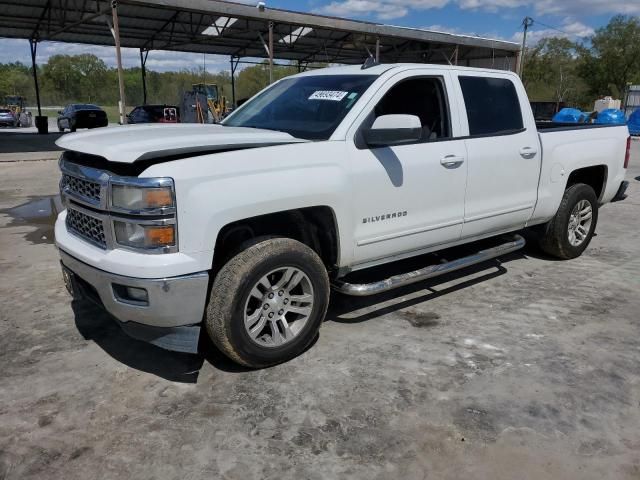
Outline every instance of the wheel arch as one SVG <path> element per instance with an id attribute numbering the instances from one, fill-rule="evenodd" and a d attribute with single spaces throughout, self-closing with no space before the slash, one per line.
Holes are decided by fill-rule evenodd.
<path id="1" fill-rule="evenodd" d="M 596 194 L 596 196 L 600 202 L 604 193 L 608 175 L 608 169 L 607 165 L 601 164 L 602 165 L 597 165 L 580 168 L 572 171 L 569 176 L 565 187 L 565 191 L 575 184 L 583 183 L 592 187 Z"/>
<path id="2" fill-rule="evenodd" d="M 329 271 L 333 270 L 339 263 L 340 247 L 340 242 L 337 218 L 334 209 L 326 205 L 306 207 L 274 212 L 237 220 L 226 224 L 218 232 L 215 242 L 212 268 L 214 275 L 233 256 L 241 251 L 241 245 L 255 238 L 265 236 L 279 236 L 297 240 L 311 248 L 318 254 Z"/>

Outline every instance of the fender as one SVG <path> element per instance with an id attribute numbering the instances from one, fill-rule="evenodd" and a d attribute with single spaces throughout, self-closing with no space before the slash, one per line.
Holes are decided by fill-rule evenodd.
<path id="1" fill-rule="evenodd" d="M 344 142 L 326 141 L 322 142 L 291 144 L 258 149 L 234 151 L 187 158 L 152 166 L 143 172 L 142 177 L 169 176 L 176 181 L 179 238 L 181 251 L 187 253 L 205 253 L 210 266 L 213 259 L 215 242 L 220 231 L 228 224 L 253 217 L 295 209 L 320 206 L 327 206 L 333 211 L 338 229 L 340 252 L 340 266 L 351 263 L 353 248 L 353 228 L 349 205 L 350 191 L 349 174 Z"/>

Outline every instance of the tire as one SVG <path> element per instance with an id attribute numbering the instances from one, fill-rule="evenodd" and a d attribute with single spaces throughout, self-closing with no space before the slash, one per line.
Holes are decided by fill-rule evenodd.
<path id="1" fill-rule="evenodd" d="M 70 125 L 70 132 L 76 132 L 76 130 L 77 130 L 75 125 L 71 124 Z"/>
<path id="2" fill-rule="evenodd" d="M 261 238 L 249 243 L 246 248 L 229 260 L 221 269 L 214 280 L 207 309 L 205 322 L 207 331 L 213 343 L 230 359 L 242 365 L 253 368 L 262 368 L 287 361 L 303 352 L 314 340 L 326 314 L 329 301 L 330 288 L 327 271 L 321 259 L 312 249 L 297 241 L 285 238 Z M 251 321 L 245 328 L 245 318 L 257 317 L 255 331 L 265 334 L 251 336 Z M 307 315 L 290 312 L 288 308 L 309 311 Z M 299 278 L 297 285 L 279 296 L 291 284 Z M 302 272 L 293 274 L 288 282 L 284 279 L 290 271 Z M 303 296 L 312 300 L 308 302 L 298 302 Z M 270 288 L 258 283 L 265 280 Z M 263 298 L 256 296 L 255 286 Z M 287 302 L 288 307 L 284 306 L 276 302 Z M 276 319 L 269 320 L 266 312 Z M 277 334 L 273 332 L 273 327 L 278 330 Z M 283 281 L 284 287 L 277 286 Z M 287 328 L 283 327 L 282 318 Z M 264 330 L 259 330 L 261 323 Z M 269 295 L 276 298 L 268 299 Z"/>
<path id="3" fill-rule="evenodd" d="M 65 129 L 62 127 L 61 126 L 59 122 L 57 124 L 59 132 L 64 133 Z"/>
<path id="4" fill-rule="evenodd" d="M 579 257 L 590 243 L 596 228 L 598 217 L 598 203 L 596 194 L 592 187 L 585 184 L 575 184 L 568 188 L 565 192 L 559 208 L 554 218 L 545 225 L 539 243 L 540 247 L 545 253 L 561 259 L 571 259 Z M 579 205 L 587 205 L 581 202 L 587 202 L 591 209 L 591 215 L 588 227 L 583 227 L 580 237 L 575 237 L 572 243 L 571 234 L 569 230 L 571 221 L 574 226 L 576 221 L 572 217 Z M 580 240 L 579 244 L 575 243 Z"/>

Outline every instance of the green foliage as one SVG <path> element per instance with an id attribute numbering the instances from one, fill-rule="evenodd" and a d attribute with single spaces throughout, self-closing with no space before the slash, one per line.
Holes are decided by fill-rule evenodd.
<path id="1" fill-rule="evenodd" d="M 590 93 L 596 96 L 610 95 L 621 99 L 628 83 L 640 83 L 640 18 L 636 17 L 619 15 L 612 18 L 608 25 L 597 30 L 595 34 L 590 40 L 590 45 L 581 49 L 580 58 L 581 62 L 579 71 L 589 88 Z"/>
<path id="2" fill-rule="evenodd" d="M 3 102 L 6 95 L 21 95 L 30 98 L 35 98 L 34 88 L 30 68 L 20 63 L 16 62 L 8 64 L 0 64 L 0 104 Z"/>
<path id="3" fill-rule="evenodd" d="M 523 80 L 532 101 L 546 101 L 565 102 L 572 105 L 583 106 L 590 102 L 584 80 L 579 76 L 578 69 L 579 65 L 578 56 L 579 45 L 565 38 L 544 38 L 535 47 L 527 50 L 525 58 L 525 66 Z"/>
<path id="4" fill-rule="evenodd" d="M 38 67 L 42 104 L 59 106 L 71 103 L 95 103 L 101 105 L 117 105 L 119 98 L 119 90 L 116 69 L 107 67 L 102 60 L 91 54 L 73 55 L 57 55 L 50 57 L 47 63 Z M 230 72 L 225 71 L 214 74 L 205 71 L 202 67 L 170 72 L 147 71 L 147 103 L 156 103 L 179 104 L 185 91 L 191 91 L 193 83 L 212 83 L 218 85 L 219 93 L 231 102 L 232 92 Z M 9 64 L 0 64 L 0 98 L 12 94 L 19 94 L 27 97 L 30 104 L 35 104 L 35 93 L 30 67 L 17 62 Z M 248 98 L 267 86 L 269 82 L 268 64 L 265 63 L 244 68 L 236 73 L 236 99 Z M 144 98 L 141 68 L 124 69 L 125 94 L 127 105 L 130 107 L 144 103 Z M 296 73 L 297 68 L 277 66 L 274 69 L 274 80 Z"/>
<path id="5" fill-rule="evenodd" d="M 588 109 L 593 108 L 593 101 L 597 98 L 609 95 L 615 98 L 623 99 L 627 84 L 640 84 L 640 18 L 625 16 L 614 16 L 605 27 L 601 28 L 583 44 L 575 43 L 565 38 L 548 38 L 541 41 L 533 48 L 527 50 L 525 60 L 524 82 L 531 100 L 567 102 L 572 105 Z"/>

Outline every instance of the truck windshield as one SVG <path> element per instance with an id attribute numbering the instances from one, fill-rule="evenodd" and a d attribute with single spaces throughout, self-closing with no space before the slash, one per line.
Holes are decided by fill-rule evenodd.
<path id="1" fill-rule="evenodd" d="M 329 138 L 356 102 L 378 76 L 372 75 L 319 75 L 284 79 L 252 99 L 238 111 L 222 123 L 226 126 L 260 128 L 286 132 L 295 137 L 312 140 L 325 140 Z"/>

